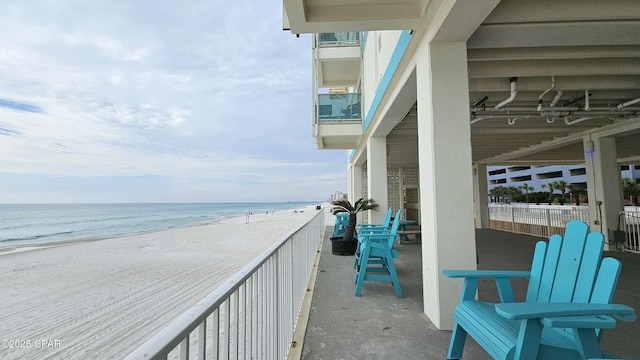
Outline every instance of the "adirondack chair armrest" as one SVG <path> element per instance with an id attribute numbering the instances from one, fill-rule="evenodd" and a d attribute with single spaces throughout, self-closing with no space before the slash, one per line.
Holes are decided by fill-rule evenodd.
<path id="1" fill-rule="evenodd" d="M 612 329 L 616 327 L 616 320 L 610 316 L 606 315 L 583 315 L 579 316 L 570 316 L 548 317 L 541 318 L 540 321 L 544 326 L 559 328 L 581 328 L 604 329 Z"/>
<path id="2" fill-rule="evenodd" d="M 626 305 L 618 304 L 590 304 L 568 303 L 502 303 L 495 305 L 496 312 L 500 315 L 508 319 L 520 320 L 527 319 L 570 316 L 593 315 L 611 315 L 624 321 L 628 322 L 632 322 L 636 320 L 636 314 L 634 309 Z"/>
<path id="3" fill-rule="evenodd" d="M 465 278 L 460 301 L 468 300 L 474 298 L 478 283 L 480 278 L 493 278 L 495 282 L 501 302 L 506 303 L 511 303 L 515 301 L 515 299 L 510 281 L 511 278 L 527 278 L 531 275 L 529 271 L 513 271 L 491 270 L 443 270 L 442 272 L 443 276 L 450 278 Z"/>
<path id="4" fill-rule="evenodd" d="M 442 273 L 445 277 L 452 278 L 477 278 L 475 279 L 484 278 L 527 278 L 531 275 L 529 271 L 513 271 L 491 270 L 443 270 Z"/>
<path id="5" fill-rule="evenodd" d="M 386 230 L 381 230 L 371 231 L 371 232 L 367 230 L 360 230 L 358 234 L 358 237 L 366 237 L 379 236 L 377 235 L 383 236 L 387 236 L 391 233 L 388 229 Z"/>
<path id="6" fill-rule="evenodd" d="M 366 224 L 362 223 L 364 224 L 357 224 L 355 225 L 359 228 L 388 228 L 381 224 Z"/>
<path id="7" fill-rule="evenodd" d="M 364 235 L 369 234 L 386 233 L 390 233 L 390 229 L 391 228 L 379 226 L 381 227 L 376 227 L 360 228 L 358 229 L 359 233 Z"/>
<path id="8" fill-rule="evenodd" d="M 368 240 L 377 241 L 387 241 L 389 237 L 392 234 L 386 233 L 380 233 L 376 234 L 361 234 L 360 233 L 359 238 L 366 238 L 367 242 Z"/>

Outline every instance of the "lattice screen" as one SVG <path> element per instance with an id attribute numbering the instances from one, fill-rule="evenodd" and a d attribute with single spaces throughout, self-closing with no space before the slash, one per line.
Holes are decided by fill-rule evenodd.
<path id="1" fill-rule="evenodd" d="M 387 171 L 388 199 L 388 206 L 393 208 L 394 212 L 403 207 L 403 187 L 410 186 L 418 186 L 418 167 L 410 167 L 388 166 Z M 366 199 L 368 196 L 367 166 L 366 162 L 362 167 L 362 197 Z M 368 222 L 368 215 L 365 211 L 362 215 L 362 222 Z M 407 216 L 406 212 L 410 210 L 405 208 L 405 213 L 403 213 L 402 218 L 406 220 Z M 360 197 L 354 196 L 355 200 Z M 386 211 L 386 209 L 382 209 L 381 210 Z M 408 216 L 412 218 L 414 216 Z"/>
<path id="2" fill-rule="evenodd" d="M 397 166 L 387 167 L 387 175 L 388 197 L 388 206 L 393 208 L 394 212 L 402 207 L 402 197 L 401 180 L 400 175 L 401 177 L 400 167 Z M 385 211 L 385 209 L 380 209 L 381 211 Z"/>
<path id="3" fill-rule="evenodd" d="M 362 167 L 362 198 L 368 199 L 368 190 L 367 169 L 367 165 L 369 165 L 365 162 Z M 361 213 L 361 219 L 358 219 L 363 223 L 368 223 L 368 212 L 366 211 Z M 353 200 L 357 200 L 357 196 L 356 198 Z"/>
<path id="4" fill-rule="evenodd" d="M 404 167 L 403 176 L 403 183 L 405 186 L 408 185 L 418 185 L 418 168 L 416 167 Z"/>

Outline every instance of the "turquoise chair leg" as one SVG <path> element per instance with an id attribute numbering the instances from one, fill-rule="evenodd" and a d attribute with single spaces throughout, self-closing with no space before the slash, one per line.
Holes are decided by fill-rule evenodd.
<path id="1" fill-rule="evenodd" d="M 362 248 L 362 241 L 358 240 L 358 242 L 356 252 L 354 258 L 354 263 L 353 268 L 356 269 L 360 261 L 360 257 Z"/>
<path id="2" fill-rule="evenodd" d="M 462 356 L 466 339 L 467 333 L 463 328 L 456 323 L 453 330 L 452 334 L 449 348 L 447 356 L 447 360 L 462 359 Z"/>
<path id="3" fill-rule="evenodd" d="M 397 273 L 392 256 L 391 252 L 390 251 L 386 251 L 387 255 L 384 260 L 385 262 L 391 278 L 391 281 L 394 287 L 396 295 L 398 298 L 402 298 L 403 294 L 401 289 L 400 284 Z"/>
<path id="4" fill-rule="evenodd" d="M 543 326 L 538 319 L 524 319 L 526 320 L 521 320 L 520 331 L 518 339 L 518 342 L 513 359 L 535 359 L 537 358 Z"/>
<path id="5" fill-rule="evenodd" d="M 356 270 L 356 283 L 355 296 L 360 296 L 365 278 L 366 274 L 366 269 L 368 265 L 368 259 L 370 251 L 370 246 L 365 246 L 361 253 L 361 257 L 360 262 Z"/>
<path id="6" fill-rule="evenodd" d="M 578 351 L 581 357 L 588 359 L 602 358 L 603 356 L 602 352 L 600 348 L 598 340 L 595 333 L 594 329 L 573 329 L 574 334 Z"/>

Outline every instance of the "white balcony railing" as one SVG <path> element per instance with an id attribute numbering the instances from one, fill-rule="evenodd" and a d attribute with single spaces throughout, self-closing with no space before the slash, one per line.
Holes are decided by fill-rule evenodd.
<path id="1" fill-rule="evenodd" d="M 192 359 L 197 353 L 197 359 L 285 359 L 290 349 L 294 332 L 318 248 L 324 233 L 325 211 L 319 211 L 310 221 L 297 230 L 286 235 L 240 271 L 129 355 L 125 359 Z"/>
<path id="2" fill-rule="evenodd" d="M 334 32 L 330 33 L 320 33 L 316 34 L 317 38 L 317 42 L 319 46 L 323 47 L 332 46 L 360 46 L 360 32 Z"/>
<path id="3" fill-rule="evenodd" d="M 361 93 L 341 93 L 339 94 L 319 94 L 317 102 L 317 118 L 318 122 L 327 121 L 333 122 L 356 121 L 361 121 L 362 117 L 361 100 Z"/>

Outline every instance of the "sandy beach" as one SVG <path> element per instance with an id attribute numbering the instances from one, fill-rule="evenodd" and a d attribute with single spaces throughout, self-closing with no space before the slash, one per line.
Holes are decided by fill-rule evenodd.
<path id="1" fill-rule="evenodd" d="M 302 208 L 250 215 L 248 224 L 245 216 L 231 218 L 208 224 L 136 235 L 91 241 L 73 242 L 23 251 L 0 251 L 0 341 L 0 359 L 113 359 L 122 358 L 240 269 L 282 236 L 306 223 L 318 211 L 312 206 Z"/>

